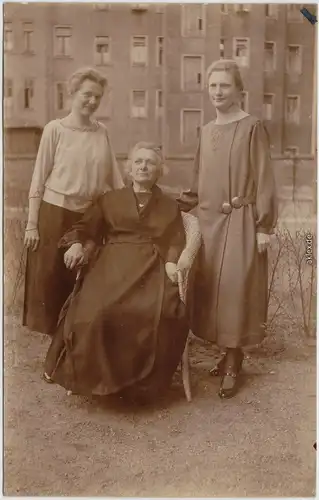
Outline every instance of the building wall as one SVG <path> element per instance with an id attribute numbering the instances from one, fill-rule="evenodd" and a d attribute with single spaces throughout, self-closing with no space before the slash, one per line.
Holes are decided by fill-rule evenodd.
<path id="1" fill-rule="evenodd" d="M 275 97 L 272 120 L 265 122 L 271 137 L 273 154 L 281 153 L 289 146 L 297 146 L 301 155 L 311 153 L 314 49 L 315 28 L 300 15 L 297 22 L 287 22 L 287 5 L 279 4 L 276 19 L 265 18 L 265 4 L 250 4 L 250 12 L 237 13 L 231 3 L 227 14 L 221 13 L 221 4 L 206 4 L 203 22 L 205 36 L 182 36 L 182 4 L 168 4 L 160 10 L 155 4 L 148 4 L 147 11 L 133 12 L 131 6 L 123 4 L 113 4 L 107 10 L 96 10 L 95 4 L 50 4 L 21 4 L 7 3 L 4 8 L 5 20 L 14 23 L 14 51 L 5 54 L 5 78 L 12 78 L 14 85 L 14 107 L 10 115 L 6 116 L 6 127 L 19 130 L 20 138 L 23 127 L 42 128 L 49 120 L 67 114 L 56 110 L 56 82 L 65 82 L 72 72 L 81 66 L 94 65 L 94 36 L 109 36 L 111 40 L 111 63 L 100 68 L 109 80 L 111 103 L 108 117 L 102 105 L 96 116 L 107 124 L 117 154 L 126 154 L 129 148 L 140 139 L 151 140 L 162 144 L 166 156 L 193 155 L 196 148 L 196 139 L 183 144 L 181 140 L 182 125 L 181 120 L 183 109 L 201 109 L 203 124 L 214 118 L 214 112 L 208 98 L 204 71 L 202 75 L 202 89 L 195 91 L 182 90 L 182 55 L 202 55 L 204 70 L 214 60 L 220 58 L 220 39 L 225 39 L 225 57 L 233 57 L 233 37 L 250 38 L 250 66 L 242 69 L 245 89 L 248 93 L 248 112 L 262 118 L 263 114 L 263 93 L 272 93 Z M 72 57 L 55 57 L 53 47 L 55 25 L 72 25 Z M 145 68 L 132 66 L 129 58 L 132 35 L 146 35 L 148 39 L 148 64 Z M 295 76 L 286 73 L 287 44 L 302 44 L 302 74 Z M 148 113 L 146 118 L 131 118 L 131 93 L 133 89 L 146 89 L 148 96 Z M 300 121 L 298 125 L 284 123 L 286 98 L 288 94 L 300 95 Z M 276 42 L 276 70 L 268 74 L 264 71 L 264 41 Z M 23 21 L 32 21 L 34 26 L 34 54 L 23 54 Z M 24 78 L 35 78 L 33 110 L 23 110 Z M 156 41 L 158 36 L 164 36 L 164 59 L 162 67 L 156 66 Z M 156 116 L 156 90 L 163 90 L 163 118 Z"/>

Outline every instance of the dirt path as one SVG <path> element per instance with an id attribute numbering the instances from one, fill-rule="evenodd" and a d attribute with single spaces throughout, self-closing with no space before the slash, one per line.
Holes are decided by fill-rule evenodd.
<path id="1" fill-rule="evenodd" d="M 221 402 L 217 396 L 218 382 L 207 375 L 212 363 L 213 351 L 197 343 L 192 346 L 192 374 L 195 400 L 190 404 L 185 401 L 178 373 L 174 385 L 166 401 L 159 403 L 157 408 L 132 410 L 113 402 L 103 407 L 75 396 L 68 397 L 60 387 L 46 385 L 40 378 L 43 358 L 49 341 L 10 323 L 5 326 L 5 494 L 29 496 L 206 496 L 312 496 L 315 492 L 315 453 L 313 446 L 315 439 L 315 357 L 313 348 L 253 356 L 245 364 L 246 384 L 236 399 Z M 16 357 L 12 351 L 16 345 Z"/>

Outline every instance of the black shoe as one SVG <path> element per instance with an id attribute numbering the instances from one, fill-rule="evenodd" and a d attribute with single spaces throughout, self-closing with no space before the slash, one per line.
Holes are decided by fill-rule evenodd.
<path id="1" fill-rule="evenodd" d="M 228 399 L 233 397 L 237 394 L 239 387 L 239 374 L 237 373 L 232 372 L 228 372 L 224 374 L 222 378 L 221 383 L 218 394 L 221 399 Z"/>
<path id="2" fill-rule="evenodd" d="M 242 350 L 237 348 L 233 360 L 227 363 L 227 368 L 223 374 L 218 394 L 221 399 L 228 399 L 234 397 L 237 393 L 239 389 L 240 384 L 239 383 L 240 373 L 242 368 L 242 364 L 244 356 Z M 225 367 L 226 365 L 227 358 L 230 359 L 226 354 Z"/>
<path id="3" fill-rule="evenodd" d="M 224 370 L 226 358 L 226 354 L 224 354 L 220 361 L 216 364 L 216 366 L 209 371 L 209 374 L 212 376 L 217 377 L 222 375 Z"/>

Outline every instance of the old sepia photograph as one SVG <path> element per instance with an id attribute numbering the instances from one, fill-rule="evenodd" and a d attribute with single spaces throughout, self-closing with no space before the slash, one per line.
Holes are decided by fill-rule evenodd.
<path id="1" fill-rule="evenodd" d="M 317 153 L 317 4 L 231 3 L 11 2 L 3 3 L 3 351 L 3 495 L 14 497 L 192 497 L 197 498 L 316 497 Z"/>

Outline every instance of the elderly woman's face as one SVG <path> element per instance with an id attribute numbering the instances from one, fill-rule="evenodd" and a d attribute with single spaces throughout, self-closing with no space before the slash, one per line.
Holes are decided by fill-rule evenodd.
<path id="1" fill-rule="evenodd" d="M 82 82 L 80 87 L 73 97 L 73 103 L 72 107 L 74 107 L 83 115 L 90 116 L 96 111 L 99 106 L 101 99 L 103 95 L 103 88 L 97 83 L 91 80 L 87 79 Z"/>
<path id="2" fill-rule="evenodd" d="M 239 102 L 240 93 L 238 88 L 236 87 L 233 76 L 230 72 L 224 71 L 213 71 L 209 79 L 208 85 L 209 89 L 209 93 L 210 99 L 215 108 L 221 111 L 226 111 L 235 103 Z"/>
<path id="3" fill-rule="evenodd" d="M 135 151 L 132 156 L 131 174 L 133 181 L 141 185 L 150 186 L 154 184 L 157 180 L 160 174 L 159 169 L 160 168 L 158 155 L 152 150 L 142 148 Z"/>

